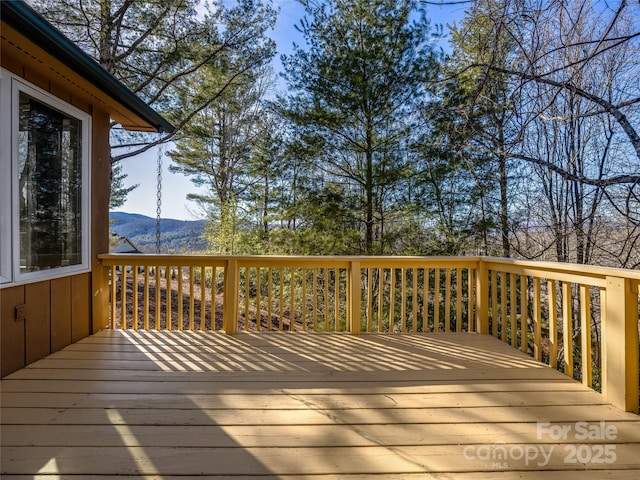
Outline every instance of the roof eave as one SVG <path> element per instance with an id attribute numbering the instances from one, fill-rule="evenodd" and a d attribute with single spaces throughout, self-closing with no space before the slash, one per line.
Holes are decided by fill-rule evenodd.
<path id="1" fill-rule="evenodd" d="M 129 109 L 155 130 L 171 133 L 175 130 L 174 126 L 119 81 L 109 72 L 67 38 L 32 8 L 22 0 L 0 1 L 1 9 L 0 16 L 4 22 L 21 32 L 31 40 L 45 48 L 50 55 L 71 68 L 106 94 Z"/>

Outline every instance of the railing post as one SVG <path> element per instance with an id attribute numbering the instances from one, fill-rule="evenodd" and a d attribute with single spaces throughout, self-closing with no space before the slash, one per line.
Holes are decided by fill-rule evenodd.
<path id="1" fill-rule="evenodd" d="M 476 281 L 476 325 L 477 333 L 485 335 L 489 335 L 488 306 L 489 296 L 488 273 L 484 259 L 479 259 L 475 277 Z"/>
<path id="2" fill-rule="evenodd" d="M 103 265 L 100 260 L 94 260 L 92 267 L 92 321 L 91 325 L 92 333 L 96 333 L 101 330 L 109 327 L 109 322 L 110 302 L 116 302 L 115 298 L 110 299 L 109 278 L 109 269 Z M 111 278 L 111 282 L 115 282 L 116 278 Z"/>
<path id="3" fill-rule="evenodd" d="M 237 259 L 229 259 L 225 267 L 224 276 L 223 309 L 223 324 L 225 333 L 230 334 L 237 334 L 239 287 L 239 271 Z"/>
<path id="4" fill-rule="evenodd" d="M 361 277 L 362 275 L 359 261 L 350 261 L 350 270 L 349 295 L 350 297 L 348 302 L 350 313 L 351 327 L 350 331 L 354 334 L 358 334 L 361 333 Z"/>
<path id="5" fill-rule="evenodd" d="M 632 283 L 630 279 L 607 276 L 606 281 L 606 301 L 603 334 L 603 351 L 604 355 L 602 361 L 603 393 L 607 401 L 618 407 L 630 412 L 638 413 L 638 390 L 639 386 L 638 375 L 639 350 L 638 343 L 638 293 L 632 289 Z"/>

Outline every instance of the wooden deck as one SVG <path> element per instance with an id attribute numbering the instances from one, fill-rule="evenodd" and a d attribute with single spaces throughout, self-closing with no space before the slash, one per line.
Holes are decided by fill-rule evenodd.
<path id="1" fill-rule="evenodd" d="M 470 334 L 384 335 L 245 333 L 234 336 L 208 332 L 165 332 L 103 331 L 2 379 L 1 478 L 87 478 L 91 479 L 233 477 L 305 479 L 507 479 L 640 479 L 640 418 L 605 404 L 600 395 L 489 336 Z"/>

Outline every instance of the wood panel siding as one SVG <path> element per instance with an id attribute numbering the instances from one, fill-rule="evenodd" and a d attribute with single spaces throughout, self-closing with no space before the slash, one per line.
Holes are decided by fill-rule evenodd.
<path id="1" fill-rule="evenodd" d="M 90 291 L 90 273 L 83 275 L 78 275 L 71 277 L 71 326 L 72 342 L 76 342 L 86 337 L 90 334 L 90 310 L 89 303 L 91 298 Z"/>
<path id="2" fill-rule="evenodd" d="M 54 352 L 58 351 L 72 343 L 71 328 L 71 297 L 69 293 L 71 290 L 71 277 L 64 277 L 51 281 L 51 351 Z"/>
<path id="3" fill-rule="evenodd" d="M 90 290 L 91 274 L 87 273 L 67 277 L 0 289 L 0 311 L 2 326 L 0 333 L 2 344 L 2 377 L 63 348 L 69 344 L 87 337 L 90 333 Z M 22 321 L 15 321 L 16 307 L 26 305 L 26 319 Z"/>
<path id="4" fill-rule="evenodd" d="M 0 289 L 0 344 L 1 348 L 0 355 L 0 369 L 3 376 L 9 373 L 17 370 L 25 366 L 25 326 L 24 321 L 16 321 L 16 307 L 25 303 L 25 292 L 23 286 L 19 286 Z"/>
<path id="5" fill-rule="evenodd" d="M 91 282 L 91 290 L 89 298 L 92 323 L 90 327 L 92 334 L 108 326 L 108 310 L 107 306 L 109 297 L 108 280 L 108 273 L 97 258 L 98 255 L 109 251 L 109 206 L 110 190 L 111 166 L 110 161 L 111 157 L 109 139 L 110 119 L 108 114 L 95 108 L 92 117 L 92 144 L 91 187 L 91 267 L 92 271 Z"/>
<path id="6" fill-rule="evenodd" d="M 28 314 L 25 324 L 25 332 L 26 348 L 25 355 L 27 364 L 43 358 L 51 353 L 51 282 L 43 282 L 33 283 L 25 286 L 25 303 L 28 309 Z"/>

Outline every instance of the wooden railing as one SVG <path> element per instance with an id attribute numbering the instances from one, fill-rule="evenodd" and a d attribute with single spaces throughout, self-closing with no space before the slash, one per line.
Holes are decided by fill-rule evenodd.
<path id="1" fill-rule="evenodd" d="M 640 272 L 580 265 L 490 258 L 480 258 L 477 272 L 479 297 L 478 302 L 479 333 L 492 334 L 568 375 L 601 392 L 608 401 L 628 411 L 638 412 L 639 381 L 638 338 L 639 325 L 638 320 Z"/>
<path id="2" fill-rule="evenodd" d="M 159 255 L 115 255 L 99 256 L 110 277 L 110 328 L 132 329 L 223 330 L 232 335 L 240 330 L 381 333 L 474 332 L 494 336 L 599 391 L 612 403 L 629 411 L 638 411 L 638 291 L 640 272 L 577 265 L 480 257 L 306 257 Z"/>

